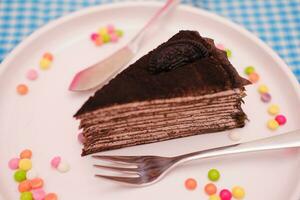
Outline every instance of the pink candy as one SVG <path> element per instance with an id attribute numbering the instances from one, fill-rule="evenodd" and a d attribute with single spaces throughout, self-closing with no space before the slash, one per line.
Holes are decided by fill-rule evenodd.
<path id="1" fill-rule="evenodd" d="M 13 158 L 9 161 L 8 165 L 11 170 L 15 170 L 19 168 L 19 158 Z"/>
<path id="2" fill-rule="evenodd" d="M 221 50 L 225 50 L 225 49 L 224 45 L 219 43 L 219 44 L 216 45 L 217 48 Z"/>
<path id="3" fill-rule="evenodd" d="M 92 33 L 91 35 L 91 39 L 92 41 L 96 41 L 96 39 L 100 36 L 96 33 Z"/>
<path id="4" fill-rule="evenodd" d="M 45 191 L 42 189 L 36 189 L 31 191 L 33 195 L 33 199 L 36 200 L 44 200 L 44 199 L 46 195 Z"/>
<path id="5" fill-rule="evenodd" d="M 266 103 L 269 103 L 271 100 L 271 95 L 268 93 L 265 93 L 261 94 L 261 100 Z"/>
<path id="6" fill-rule="evenodd" d="M 275 119 L 278 123 L 280 125 L 284 125 L 286 122 L 287 121 L 285 116 L 283 115 L 277 115 L 275 118 Z"/>
<path id="7" fill-rule="evenodd" d="M 225 189 L 223 189 L 222 191 L 221 189 L 220 196 L 221 200 L 231 200 L 232 196 L 231 192 L 229 190 Z"/>
<path id="8" fill-rule="evenodd" d="M 26 77 L 30 80 L 36 80 L 38 78 L 38 74 L 36 70 L 32 69 L 31 69 L 27 72 Z"/>
<path id="9" fill-rule="evenodd" d="M 108 33 L 112 33 L 115 32 L 115 28 L 114 25 L 110 24 L 108 26 L 107 24 L 107 29 Z"/>
<path id="10" fill-rule="evenodd" d="M 80 132 L 77 137 L 78 141 L 82 144 L 84 143 L 85 139 L 82 133 L 83 132 Z"/>
<path id="11" fill-rule="evenodd" d="M 110 35 L 111 39 L 111 42 L 117 42 L 119 38 L 115 33 L 111 33 Z"/>
<path id="12" fill-rule="evenodd" d="M 51 165 L 53 168 L 57 168 L 61 161 L 61 157 L 57 156 L 55 157 L 51 160 Z"/>

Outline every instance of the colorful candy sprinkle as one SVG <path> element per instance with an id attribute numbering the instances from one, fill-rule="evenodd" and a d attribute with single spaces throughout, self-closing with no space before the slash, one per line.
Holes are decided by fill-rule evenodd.
<path id="1" fill-rule="evenodd" d="M 28 149 L 23 150 L 20 154 L 20 158 L 23 159 L 28 158 L 26 159 L 31 159 L 32 155 L 32 151 Z"/>
<path id="2" fill-rule="evenodd" d="M 261 93 L 261 94 L 269 92 L 269 90 L 267 86 L 265 85 L 260 85 L 258 89 L 259 93 Z"/>
<path id="3" fill-rule="evenodd" d="M 232 188 L 232 196 L 236 199 L 240 200 L 244 198 L 245 196 L 245 191 L 242 187 L 238 186 L 236 186 Z"/>
<path id="4" fill-rule="evenodd" d="M 51 165 L 53 168 L 57 168 L 59 165 L 61 161 L 61 157 L 59 156 L 55 156 L 51 161 Z"/>
<path id="5" fill-rule="evenodd" d="M 230 58 L 232 57 L 232 51 L 231 50 L 226 48 L 225 50 L 226 52 L 227 57 Z"/>
<path id="6" fill-rule="evenodd" d="M 213 195 L 209 197 L 209 200 L 221 200 L 219 196 L 217 195 Z"/>
<path id="7" fill-rule="evenodd" d="M 107 27 L 107 32 L 110 33 L 114 33 L 115 32 L 115 28 L 114 25 L 111 24 L 107 25 L 106 29 Z"/>
<path id="8" fill-rule="evenodd" d="M 104 43 L 102 37 L 100 36 L 96 38 L 95 43 L 97 46 L 100 46 Z"/>
<path id="9" fill-rule="evenodd" d="M 36 70 L 34 69 L 30 69 L 30 71 L 29 69 L 26 75 L 26 76 L 28 80 L 32 80 L 32 81 L 37 79 L 38 78 L 38 74 Z"/>
<path id="10" fill-rule="evenodd" d="M 225 50 L 225 46 L 223 44 L 219 43 L 215 45 L 217 46 L 216 47 L 221 50 Z"/>
<path id="11" fill-rule="evenodd" d="M 236 131 L 232 131 L 228 134 L 229 138 L 233 141 L 238 141 L 242 139 L 241 134 L 238 132 Z"/>
<path id="12" fill-rule="evenodd" d="M 32 190 L 32 192 L 34 200 L 44 200 L 44 199 L 46 195 L 46 194 L 44 190 L 40 188 L 41 189 L 38 189 Z"/>
<path id="13" fill-rule="evenodd" d="M 49 69 L 51 64 L 51 61 L 49 59 L 43 58 L 40 60 L 40 69 L 45 70 Z"/>
<path id="14" fill-rule="evenodd" d="M 231 200 L 232 196 L 231 192 L 229 190 L 225 189 L 221 190 L 219 195 L 221 199 L 222 200 Z"/>
<path id="15" fill-rule="evenodd" d="M 33 200 L 33 197 L 31 192 L 23 192 L 22 194 L 21 192 L 20 200 Z"/>
<path id="16" fill-rule="evenodd" d="M 205 191 L 207 195 L 211 195 L 216 194 L 217 190 L 217 187 L 212 183 L 210 183 L 206 185 L 204 189 L 204 191 Z"/>
<path id="17" fill-rule="evenodd" d="M 108 34 L 108 31 L 106 27 L 102 27 L 101 29 L 100 27 L 98 34 L 103 36 L 104 35 Z"/>
<path id="18" fill-rule="evenodd" d="M 118 37 L 122 37 L 124 34 L 125 33 L 121 30 L 120 29 L 116 30 L 116 33 Z"/>
<path id="19" fill-rule="evenodd" d="M 260 77 L 257 73 L 254 72 L 249 75 L 249 80 L 253 83 L 257 83 L 259 81 Z"/>
<path id="20" fill-rule="evenodd" d="M 270 94 L 268 93 L 264 93 L 262 94 L 261 95 L 261 100 L 265 103 L 269 103 L 271 100 L 272 99 Z"/>
<path id="21" fill-rule="evenodd" d="M 21 170 L 17 170 L 14 175 L 14 177 L 15 181 L 20 182 L 24 181 L 25 179 L 26 181 L 26 171 L 19 169 Z"/>
<path id="22" fill-rule="evenodd" d="M 27 86 L 28 85 L 23 84 L 19 84 L 16 89 L 18 94 L 22 95 L 26 95 L 27 94 L 29 90 Z"/>
<path id="23" fill-rule="evenodd" d="M 188 178 L 185 182 L 185 185 L 186 189 L 191 190 L 195 190 L 197 186 L 197 181 L 196 180 L 192 178 Z"/>
<path id="24" fill-rule="evenodd" d="M 61 161 L 58 166 L 57 169 L 59 172 L 64 173 L 68 172 L 70 170 L 70 166 L 67 162 L 63 161 Z"/>
<path id="25" fill-rule="evenodd" d="M 58 198 L 56 194 L 54 193 L 50 193 L 46 195 L 44 199 L 45 200 L 57 200 Z"/>
<path id="26" fill-rule="evenodd" d="M 119 37 L 114 33 L 112 33 L 111 32 L 110 37 L 111 42 L 115 42 L 113 43 L 118 42 Z"/>
<path id="27" fill-rule="evenodd" d="M 29 180 L 25 180 L 20 183 L 19 184 L 18 189 L 20 193 L 30 191 L 31 189 L 31 185 Z"/>
<path id="28" fill-rule="evenodd" d="M 267 123 L 267 127 L 271 130 L 276 130 L 279 126 L 278 122 L 276 120 L 272 119 L 270 119 Z"/>
<path id="29" fill-rule="evenodd" d="M 255 68 L 252 66 L 247 66 L 244 71 L 246 75 L 249 75 L 255 72 Z"/>
<path id="30" fill-rule="evenodd" d="M 280 111 L 280 109 L 278 105 L 273 104 L 271 105 L 270 105 L 268 109 L 268 113 L 271 115 L 275 115 L 279 113 Z"/>
<path id="31" fill-rule="evenodd" d="M 25 159 L 21 159 L 19 162 L 19 168 L 22 170 L 27 171 L 31 169 L 32 168 L 32 164 L 30 159 L 24 158 Z"/>
<path id="32" fill-rule="evenodd" d="M 35 189 L 43 187 L 44 183 L 44 181 L 40 178 L 35 178 L 31 180 L 30 179 L 30 184 L 33 189 Z"/>
<path id="33" fill-rule="evenodd" d="M 36 170 L 32 168 L 33 169 L 28 170 L 26 173 L 26 178 L 30 180 L 31 179 L 37 178 L 38 174 Z"/>
<path id="34" fill-rule="evenodd" d="M 102 37 L 104 43 L 107 43 L 111 41 L 111 36 L 108 34 L 103 34 Z"/>
<path id="35" fill-rule="evenodd" d="M 96 41 L 96 40 L 99 36 L 100 35 L 96 33 L 92 33 L 90 37 L 92 41 Z"/>
<path id="36" fill-rule="evenodd" d="M 11 170 L 15 170 L 18 169 L 19 165 L 19 158 L 12 158 L 8 163 L 8 165 Z"/>
<path id="37" fill-rule="evenodd" d="M 277 115 L 275 118 L 275 119 L 278 123 L 280 125 L 284 125 L 286 122 L 287 121 L 285 116 L 283 115 Z"/>
<path id="38" fill-rule="evenodd" d="M 208 176 L 209 180 L 214 181 L 214 182 L 219 180 L 220 176 L 220 174 L 218 170 L 216 169 L 211 169 L 210 171 L 209 169 Z"/>
<path id="39" fill-rule="evenodd" d="M 44 54 L 43 57 L 44 58 L 50 61 L 53 61 L 53 55 L 50 53 L 48 52 Z"/>

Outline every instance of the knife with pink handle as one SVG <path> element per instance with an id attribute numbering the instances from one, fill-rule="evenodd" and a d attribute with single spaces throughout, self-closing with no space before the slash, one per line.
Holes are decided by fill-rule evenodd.
<path id="1" fill-rule="evenodd" d="M 163 7 L 159 10 L 157 12 L 141 30 L 128 44 L 105 59 L 77 73 L 73 79 L 69 87 L 69 90 L 74 91 L 86 91 L 92 89 L 101 87 L 122 70 L 124 66 L 130 62 L 130 61 L 136 54 L 140 48 L 141 42 L 144 36 L 150 31 L 154 28 L 158 21 L 159 21 L 170 12 L 179 4 L 179 0 L 168 0 Z"/>

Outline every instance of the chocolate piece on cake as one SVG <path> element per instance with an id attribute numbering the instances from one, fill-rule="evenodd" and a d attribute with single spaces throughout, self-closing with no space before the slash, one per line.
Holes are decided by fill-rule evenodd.
<path id="1" fill-rule="evenodd" d="M 106 85 L 89 98 L 75 115 L 80 121 L 80 126 L 83 130 L 83 135 L 85 139 L 82 155 L 87 155 L 92 153 L 125 147 L 162 141 L 201 134 L 227 130 L 245 126 L 246 115 L 241 108 L 242 99 L 245 95 L 244 86 L 251 83 L 240 76 L 228 60 L 225 52 L 216 48 L 212 39 L 201 37 L 197 31 L 181 31 L 170 39 L 137 61 L 119 74 Z"/>

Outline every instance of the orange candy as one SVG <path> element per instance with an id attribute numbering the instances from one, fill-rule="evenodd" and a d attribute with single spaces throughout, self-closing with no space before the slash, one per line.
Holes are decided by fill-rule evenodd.
<path id="1" fill-rule="evenodd" d="M 28 149 L 23 150 L 20 154 L 20 158 L 23 159 L 28 158 L 26 159 L 31 159 L 32 155 L 32 151 Z"/>
<path id="2" fill-rule="evenodd" d="M 46 52 L 43 56 L 43 58 L 47 59 L 51 61 L 53 60 L 53 55 L 52 54 L 47 52 L 47 54 Z"/>
<path id="3" fill-rule="evenodd" d="M 217 187 L 212 183 L 210 183 L 206 185 L 204 189 L 207 195 L 211 195 L 216 194 L 217 190 Z"/>
<path id="4" fill-rule="evenodd" d="M 54 193 L 49 193 L 45 196 L 44 200 L 57 200 L 58 199 L 56 194 Z"/>
<path id="5" fill-rule="evenodd" d="M 43 187 L 44 181 L 40 178 L 37 178 L 30 180 L 30 184 L 32 189 L 35 189 Z"/>
<path id="6" fill-rule="evenodd" d="M 253 83 L 259 82 L 258 81 L 260 78 L 258 74 L 254 72 L 249 75 L 249 80 Z"/>
<path id="7" fill-rule="evenodd" d="M 31 190 L 31 188 L 32 190 L 31 185 L 29 180 L 24 180 L 26 181 L 21 181 L 23 182 L 19 183 L 18 189 L 20 193 L 26 192 Z"/>
<path id="8" fill-rule="evenodd" d="M 24 84 L 19 84 L 16 89 L 17 89 L 17 92 L 21 95 L 26 95 L 28 92 L 28 87 Z"/>
<path id="9" fill-rule="evenodd" d="M 100 46 L 104 43 L 102 37 L 101 38 L 100 36 L 96 38 L 95 43 L 97 46 Z"/>
<path id="10" fill-rule="evenodd" d="M 185 182 L 185 186 L 188 190 L 192 190 L 196 189 L 197 185 L 197 183 L 195 179 L 191 178 L 187 179 Z"/>

